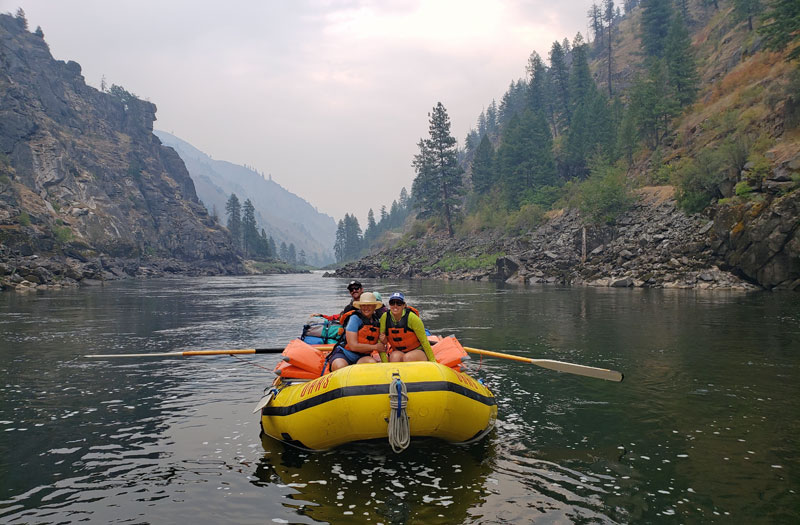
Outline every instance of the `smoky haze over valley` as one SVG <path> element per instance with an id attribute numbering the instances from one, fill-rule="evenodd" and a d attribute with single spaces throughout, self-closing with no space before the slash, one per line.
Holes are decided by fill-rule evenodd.
<path id="1" fill-rule="evenodd" d="M 171 1 L 112 2 L 85 0 L 46 2 L 1 0 L 0 12 L 14 13 L 21 6 L 32 30 L 40 25 L 55 59 L 78 61 L 88 84 L 99 88 L 102 78 L 158 105 L 156 128 L 172 133 L 219 160 L 251 166 L 336 219 L 353 212 L 365 227 L 368 208 L 389 207 L 404 186 L 410 191 L 414 174 L 411 164 L 418 140 L 427 134 L 428 113 L 438 100 L 446 106 L 452 122 L 452 133 L 461 144 L 483 108 L 502 95 L 511 81 L 525 76 L 527 58 L 534 49 L 545 57 L 553 41 L 573 37 L 579 31 L 586 36 L 588 0 L 560 2 L 382 1 L 211 2 Z"/>

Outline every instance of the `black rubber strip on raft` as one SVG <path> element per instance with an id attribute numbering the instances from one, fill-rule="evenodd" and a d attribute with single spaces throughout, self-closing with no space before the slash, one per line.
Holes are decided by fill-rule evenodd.
<path id="1" fill-rule="evenodd" d="M 262 410 L 262 415 L 269 416 L 287 416 L 344 397 L 349 397 L 375 395 L 388 395 L 388 384 L 377 384 L 375 385 L 363 385 L 338 388 L 325 393 L 294 404 L 289 406 L 281 407 L 265 406 Z M 449 391 L 466 397 L 488 406 L 496 405 L 495 397 L 485 396 L 463 386 L 446 381 L 430 381 L 424 382 L 406 383 L 407 393 L 424 392 Z"/>

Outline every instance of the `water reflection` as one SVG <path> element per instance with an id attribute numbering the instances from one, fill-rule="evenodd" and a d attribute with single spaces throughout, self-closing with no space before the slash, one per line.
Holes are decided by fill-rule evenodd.
<path id="1" fill-rule="evenodd" d="M 621 384 L 567 375 L 497 359 L 473 358 L 467 372 L 484 380 L 497 396 L 499 417 L 495 431 L 485 441 L 463 448 L 425 440 L 396 457 L 385 443 L 354 445 L 317 455 L 258 438 L 258 416 L 251 413 L 278 357 L 87 361 L 78 354 L 279 346 L 295 336 L 309 312 L 336 312 L 348 301 L 343 281 L 314 275 L 196 279 L 115 283 L 105 288 L 0 296 L 0 518 L 4 523 L 89 522 L 382 522 L 386 523 L 653 522 L 753 521 L 795 523 L 800 516 L 800 418 L 800 296 L 669 290 L 569 289 L 543 286 L 517 287 L 491 283 L 404 281 L 364 282 L 381 293 L 401 289 L 436 333 L 453 334 L 475 347 L 618 369 L 627 375 Z"/>
<path id="2" fill-rule="evenodd" d="M 382 522 L 387 523 L 433 523 L 438 522 L 461 523 L 468 517 L 470 509 L 482 503 L 491 492 L 487 485 L 497 453 L 490 439 L 473 445 L 452 445 L 434 439 L 415 440 L 406 452 L 395 455 L 384 441 L 347 445 L 328 452 L 306 452 L 284 444 L 264 435 L 261 440 L 265 453 L 256 467 L 254 485 L 265 487 L 276 485 L 290 487 L 296 491 L 283 504 L 301 514 L 321 522 L 338 523 Z"/>

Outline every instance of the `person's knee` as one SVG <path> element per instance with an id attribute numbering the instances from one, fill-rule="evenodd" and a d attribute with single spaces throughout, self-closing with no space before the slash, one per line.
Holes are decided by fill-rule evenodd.
<path id="1" fill-rule="evenodd" d="M 411 361 L 426 361 L 427 357 L 423 350 L 414 350 L 405 354 L 404 361 L 410 362 Z"/>

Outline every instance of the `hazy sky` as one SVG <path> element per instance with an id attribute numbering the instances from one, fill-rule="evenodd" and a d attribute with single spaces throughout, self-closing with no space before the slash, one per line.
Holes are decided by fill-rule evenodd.
<path id="1" fill-rule="evenodd" d="M 468 0 L 297 0 L 229 1 L 223 2 L 158 0 L 0 0 L 0 12 L 14 13 L 22 6 L 32 30 L 41 26 L 54 58 L 80 62 L 87 83 L 99 88 L 102 78 L 158 105 L 156 128 L 172 133 L 217 159 L 252 166 L 338 220 L 347 212 L 355 213 L 364 228 L 368 208 L 389 207 L 404 185 L 410 192 L 414 174 L 411 164 L 418 140 L 427 134 L 429 110 L 440 100 L 451 115 L 452 133 L 461 144 L 483 108 L 504 93 L 510 81 L 524 76 L 528 57 L 535 49 L 545 58 L 553 41 L 586 32 L 589 0 L 474 1 Z"/>

